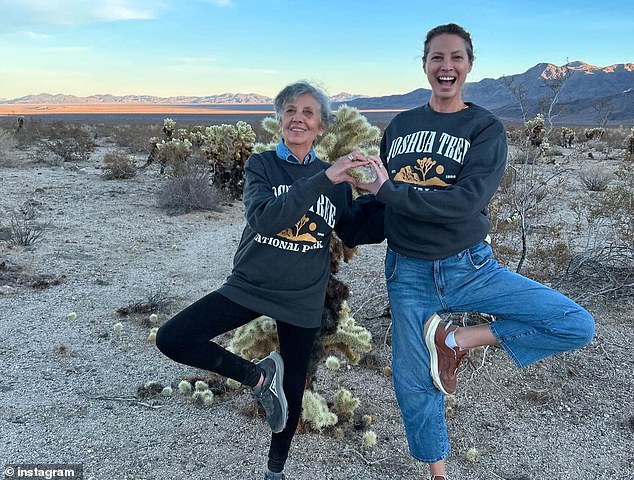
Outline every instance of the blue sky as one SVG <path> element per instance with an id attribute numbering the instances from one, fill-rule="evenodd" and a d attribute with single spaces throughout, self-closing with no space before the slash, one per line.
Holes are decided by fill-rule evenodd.
<path id="1" fill-rule="evenodd" d="M 629 0 L 596 1 L 576 0 L 473 1 L 454 0 L 443 2 L 385 0 L 381 1 L 313 0 L 0 0 L 0 98 L 12 98 L 44 92 L 73 94 L 83 96 L 92 94 L 207 95 L 222 93 L 256 93 L 273 96 L 286 84 L 304 78 L 318 83 L 330 94 L 345 92 L 375 96 L 408 92 L 428 85 L 421 70 L 422 47 L 426 31 L 441 23 L 456 22 L 472 33 L 476 58 L 469 82 L 523 72 L 542 61 L 557 64 L 580 60 L 598 66 L 634 62 L 634 3 Z"/>

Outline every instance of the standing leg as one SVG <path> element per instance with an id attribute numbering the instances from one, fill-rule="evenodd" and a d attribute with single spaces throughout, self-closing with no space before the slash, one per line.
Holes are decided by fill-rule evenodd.
<path id="1" fill-rule="evenodd" d="M 434 262 L 403 256 L 388 249 L 385 264 L 385 270 L 392 320 L 392 337 L 393 381 L 406 432 L 410 454 L 419 461 L 435 465 L 431 473 L 443 474 L 444 464 L 443 459 L 450 453 L 445 416 L 444 394 L 434 387 L 430 374 L 430 356 L 424 341 L 423 327 L 426 320 L 434 313 L 443 310 L 434 281 Z"/>
<path id="2" fill-rule="evenodd" d="M 269 452 L 268 467 L 271 472 L 281 472 L 284 467 L 290 447 L 291 442 L 296 430 L 301 415 L 303 394 L 306 382 L 306 377 L 316 335 L 320 328 L 303 328 L 294 326 L 281 322 L 277 322 L 277 326 L 280 349 L 280 353 L 285 363 L 285 372 L 283 384 L 288 404 L 288 418 L 285 429 L 278 433 L 273 433 Z"/>

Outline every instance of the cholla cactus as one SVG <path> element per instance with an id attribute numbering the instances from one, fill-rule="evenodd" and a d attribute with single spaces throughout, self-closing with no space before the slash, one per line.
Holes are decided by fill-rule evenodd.
<path id="1" fill-rule="evenodd" d="M 584 130 L 584 134 L 585 138 L 589 140 L 594 139 L 600 139 L 604 136 L 605 132 L 606 131 L 602 128 L 589 128 L 591 129 L 586 129 Z"/>
<path id="2" fill-rule="evenodd" d="M 172 138 L 176 123 L 173 119 L 169 118 L 165 118 L 163 124 L 163 131 L 167 139 L 167 140 L 171 140 Z"/>
<path id="3" fill-rule="evenodd" d="M 209 385 L 205 382 L 201 380 L 197 380 L 194 385 L 195 391 L 203 392 L 209 389 Z"/>
<path id="4" fill-rule="evenodd" d="M 348 389 L 340 388 L 335 395 L 333 409 L 339 417 L 348 418 L 352 418 L 356 409 L 357 409 L 360 404 L 360 402 L 358 398 L 353 397 L 352 393 Z"/>
<path id="5" fill-rule="evenodd" d="M 150 138 L 150 152 L 145 167 L 157 160 L 161 165 L 161 174 L 167 166 L 172 167 L 172 175 L 181 176 L 191 171 L 196 165 L 202 161 L 211 169 L 211 182 L 235 199 L 241 198 L 244 179 L 244 164 L 253 151 L 256 135 L 252 128 L 247 122 L 240 121 L 233 125 L 194 126 L 189 130 L 182 128 L 176 128 L 176 123 L 173 119 L 165 118 L 163 127 L 164 139 L 160 140 L 156 137 Z"/>
<path id="6" fill-rule="evenodd" d="M 196 389 L 192 395 L 192 399 L 195 403 L 200 405 L 204 407 L 211 407 L 214 402 L 214 395 L 212 391 L 208 389 L 200 390 Z"/>
<path id="7" fill-rule="evenodd" d="M 188 140 L 171 139 L 167 141 L 164 140 L 156 144 L 157 153 L 154 158 L 164 166 L 167 165 L 171 166 L 175 175 L 179 175 L 187 171 L 187 161 L 190 157 L 192 152 L 192 143 Z"/>
<path id="8" fill-rule="evenodd" d="M 279 123 L 277 119 L 273 117 L 266 117 L 261 121 L 261 125 L 265 131 L 271 135 L 271 140 L 265 143 L 261 142 L 257 142 L 254 146 L 254 152 L 259 153 L 269 150 L 274 150 L 279 142 L 280 138 L 280 130 Z"/>
<path id="9" fill-rule="evenodd" d="M 377 434 L 373 431 L 369 430 L 365 432 L 364 432 L 362 436 L 361 442 L 364 448 L 369 449 L 374 448 L 377 444 Z"/>
<path id="10" fill-rule="evenodd" d="M 368 152 L 368 148 L 376 144 L 380 138 L 380 129 L 370 124 L 366 117 L 361 114 L 357 109 L 343 104 L 337 111 L 334 120 L 328 129 L 319 140 L 315 148 L 318 156 L 326 161 L 333 162 L 338 158 L 349 153 L 354 150 L 359 150 L 365 153 L 377 153 L 375 148 Z"/>
<path id="11" fill-rule="evenodd" d="M 536 115 L 536 116 L 533 120 L 529 120 L 525 122 L 525 129 L 524 134 L 528 137 L 530 141 L 533 146 L 539 147 L 543 141 L 545 136 L 545 126 L 544 115 L 540 113 Z"/>
<path id="12" fill-rule="evenodd" d="M 205 129 L 204 142 L 201 151 L 212 170 L 212 182 L 226 192 L 233 198 L 237 199 L 241 198 L 244 179 L 244 164 L 253 151 L 256 136 L 251 126 L 247 122 L 239 121 L 235 126 L 226 124 L 210 126 Z"/>
<path id="13" fill-rule="evenodd" d="M 355 364 L 359 362 L 362 353 L 366 353 L 372 350 L 371 341 L 372 337 L 370 332 L 362 326 L 356 324 L 355 319 L 349 315 L 350 311 L 347 301 L 343 300 L 337 330 L 333 333 L 324 337 L 323 342 L 326 347 L 334 348 L 342 352 L 351 362 Z"/>
<path id="14" fill-rule="evenodd" d="M 265 316 L 261 316 L 247 324 L 238 328 L 235 332 L 228 346 L 229 350 L 249 360 L 252 360 L 265 357 L 272 351 L 277 350 L 278 346 L 278 342 L 277 331 L 275 322 L 272 318 Z"/>
<path id="15" fill-rule="evenodd" d="M 479 451 L 474 447 L 472 447 L 467 450 L 466 457 L 467 460 L 472 463 L 475 463 L 479 461 L 480 455 Z"/>
<path id="16" fill-rule="evenodd" d="M 321 431 L 326 427 L 335 425 L 338 421 L 337 415 L 329 410 L 326 400 L 322 396 L 315 392 L 307 389 L 304 393 L 302 403 L 302 420 L 311 428 L 317 431 Z"/>
<path id="17" fill-rule="evenodd" d="M 181 380 L 178 385 L 178 389 L 180 393 L 184 395 L 188 395 L 191 394 L 192 390 L 192 386 L 190 382 L 186 380 Z"/>
<path id="18" fill-rule="evenodd" d="M 202 126 L 194 126 L 188 132 L 187 130 L 183 133 L 184 137 L 190 141 L 194 147 L 198 148 L 202 147 L 205 141 L 205 133 L 206 127 Z"/>
<path id="19" fill-rule="evenodd" d="M 151 328 L 146 341 L 147 341 L 148 344 L 155 344 L 158 330 L 158 327 L 155 327 Z"/>
<path id="20" fill-rule="evenodd" d="M 571 147 L 575 139 L 575 131 L 572 129 L 567 127 L 563 127 L 561 131 L 561 141 L 563 146 L 566 147 Z"/>
<path id="21" fill-rule="evenodd" d="M 340 370 L 341 366 L 341 362 L 340 361 L 336 356 L 332 355 L 331 355 L 326 358 L 325 364 L 327 368 L 332 371 L 336 371 Z"/>

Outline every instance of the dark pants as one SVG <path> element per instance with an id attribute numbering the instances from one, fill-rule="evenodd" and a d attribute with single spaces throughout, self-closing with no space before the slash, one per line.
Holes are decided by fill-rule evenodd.
<path id="1" fill-rule="evenodd" d="M 244 359 L 228 351 L 216 343 L 209 341 L 217 336 L 239 327 L 258 317 L 259 313 L 236 304 L 217 292 L 212 292 L 185 309 L 163 325 L 157 333 L 156 345 L 163 354 L 175 361 L 194 367 L 211 371 L 232 379 L 252 388 L 258 383 L 262 370 L 254 363 Z M 281 354 L 285 365 L 283 385 L 288 404 L 289 415 L 285 429 L 279 433 L 273 433 L 270 446 L 268 466 L 271 471 L 277 472 L 283 469 L 301 413 L 302 400 L 308 367 L 315 337 L 320 328 L 303 328 L 276 321 Z"/>

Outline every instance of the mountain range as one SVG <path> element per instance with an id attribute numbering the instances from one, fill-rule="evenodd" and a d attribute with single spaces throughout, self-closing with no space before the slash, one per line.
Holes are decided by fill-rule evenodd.
<path id="1" fill-rule="evenodd" d="M 522 105 L 527 114 L 527 118 L 532 118 L 538 113 L 544 113 L 548 107 L 553 91 L 551 86 L 560 85 L 555 111 L 557 116 L 554 123 L 597 125 L 606 115 L 609 125 L 630 125 L 634 123 L 634 63 L 617 64 L 606 67 L 598 67 L 577 61 L 561 66 L 545 63 L 538 64 L 521 74 L 507 76 L 496 79 L 484 79 L 478 82 L 466 83 L 463 90 L 463 99 L 480 105 L 490 110 L 503 120 L 510 122 L 522 121 Z M 425 103 L 430 99 L 431 90 L 422 88 L 402 95 L 354 99 L 346 103 L 361 109 L 372 109 L 393 108 L 396 104 L 400 108 L 410 109 Z"/>
<path id="2" fill-rule="evenodd" d="M 607 123 L 613 125 L 631 125 L 634 121 L 634 62 L 599 67 L 576 61 L 560 66 L 541 62 L 523 73 L 493 79 L 487 78 L 477 82 L 464 83 L 463 99 L 487 108 L 507 122 L 522 121 L 522 107 L 529 119 L 547 109 L 553 91 L 552 86 L 559 84 L 555 123 L 597 125 L 607 116 Z M 217 95 L 160 97 L 144 95 L 134 95 L 116 96 L 107 94 L 79 97 L 71 95 L 42 93 L 37 95 L 30 95 L 10 100 L 0 100 L 0 104 L 103 104 L 107 103 L 182 104 L 202 105 L 223 104 L 272 104 L 273 98 L 255 93 L 243 94 L 225 93 Z M 370 97 L 342 92 L 330 98 L 335 107 L 344 103 L 362 110 L 377 109 L 397 110 L 413 108 L 428 102 L 432 90 L 421 88 L 407 93 L 377 97 Z"/>

